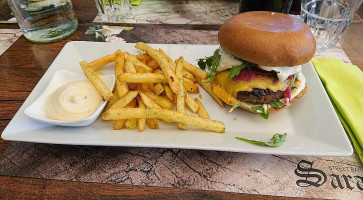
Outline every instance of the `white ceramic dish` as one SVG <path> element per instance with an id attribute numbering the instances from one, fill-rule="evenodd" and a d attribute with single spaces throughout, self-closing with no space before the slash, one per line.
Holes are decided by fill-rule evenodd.
<path id="1" fill-rule="evenodd" d="M 30 105 L 24 110 L 24 114 L 33 119 L 50 124 L 62 126 L 86 126 L 94 122 L 100 114 L 107 103 L 107 101 L 103 101 L 96 111 L 90 116 L 86 118 L 78 120 L 62 121 L 64 120 L 55 120 L 50 118 L 46 115 L 45 108 L 45 103 L 49 96 L 57 89 L 63 85 L 74 81 L 83 80 L 87 80 L 84 74 L 80 74 L 72 72 L 65 70 L 59 70 L 55 72 L 55 73 L 50 82 L 49 82 L 47 87 L 37 99 Z M 101 79 L 112 92 L 114 86 L 115 80 L 115 76 L 111 74 L 112 75 L 108 75 L 100 76 Z"/>
<path id="2" fill-rule="evenodd" d="M 201 88 L 201 100 L 212 118 L 224 122 L 226 126 L 226 134 L 220 134 L 189 127 L 187 131 L 179 130 L 176 125 L 159 122 L 161 129 L 153 130 L 147 128 L 143 133 L 136 130 L 126 130 L 116 131 L 112 130 L 112 122 L 106 122 L 99 118 L 90 126 L 82 127 L 62 127 L 39 122 L 31 119 L 24 115 L 23 110 L 29 105 L 40 95 L 55 72 L 61 69 L 82 73 L 81 69 L 78 64 L 81 60 L 91 61 L 102 56 L 112 53 L 119 49 L 135 54 L 142 52 L 135 49 L 133 44 L 128 43 L 122 44 L 114 44 L 95 42 L 69 42 L 62 50 L 14 117 L 2 133 L 2 138 L 8 140 L 60 144 L 146 147 L 196 149 L 268 154 L 326 156 L 348 156 L 352 154 L 353 150 L 344 130 L 312 65 L 308 63 L 303 66 L 303 73 L 305 74 L 308 86 L 308 92 L 304 97 L 289 108 L 270 115 L 267 121 L 260 116 L 238 109 L 231 113 L 227 112 L 230 107 L 220 108 L 205 91 Z M 153 44 L 153 48 L 161 48 L 174 59 L 182 55 L 189 62 L 196 64 L 196 59 L 212 55 L 218 45 L 179 45 Z M 275 148 L 262 147 L 249 144 L 235 139 L 235 136 L 267 141 L 277 132 L 288 134 L 286 141 L 281 147 Z M 102 69 L 103 74 L 113 74 L 115 70 L 112 63 Z"/>

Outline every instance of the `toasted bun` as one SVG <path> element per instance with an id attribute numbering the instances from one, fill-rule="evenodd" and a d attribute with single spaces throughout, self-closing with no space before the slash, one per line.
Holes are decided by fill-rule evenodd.
<path id="1" fill-rule="evenodd" d="M 303 64 L 309 61 L 314 55 L 316 47 L 316 42 L 308 26 L 302 21 L 288 15 L 279 13 L 263 11 L 256 11 L 252 12 L 247 12 L 236 15 L 225 22 L 219 30 L 218 37 L 221 46 L 230 53 L 244 60 L 261 65 L 270 66 L 294 66 Z"/>

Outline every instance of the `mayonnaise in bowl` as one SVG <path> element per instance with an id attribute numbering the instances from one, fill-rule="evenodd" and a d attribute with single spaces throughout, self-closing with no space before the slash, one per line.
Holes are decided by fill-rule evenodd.
<path id="1" fill-rule="evenodd" d="M 102 101 L 102 97 L 98 93 L 91 83 L 87 79 L 84 74 L 80 74 L 64 70 L 57 70 L 54 74 L 48 85 L 40 96 L 30 105 L 23 112 L 29 117 L 38 121 L 61 126 L 86 126 L 94 122 L 98 117 L 107 103 L 107 101 Z M 104 75 L 99 77 L 112 92 L 115 82 L 115 76 L 113 75 Z"/>
<path id="2" fill-rule="evenodd" d="M 69 121 L 70 120 L 77 120 L 86 118 L 90 116 L 95 112 L 102 102 L 102 97 L 93 86 L 90 81 L 86 80 L 81 80 L 79 81 L 74 81 L 66 84 L 62 86 L 53 92 L 48 98 L 45 104 L 45 111 L 48 117 L 52 119 Z"/>

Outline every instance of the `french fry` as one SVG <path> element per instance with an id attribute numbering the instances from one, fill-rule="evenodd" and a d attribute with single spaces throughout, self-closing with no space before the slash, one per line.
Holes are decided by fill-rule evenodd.
<path id="1" fill-rule="evenodd" d="M 127 60 L 129 60 L 134 66 L 138 66 L 142 68 L 146 71 L 148 72 L 152 72 L 154 70 L 145 64 L 139 61 L 135 55 L 130 54 L 127 56 Z"/>
<path id="2" fill-rule="evenodd" d="M 197 112 L 198 116 L 202 117 L 200 118 L 210 119 L 210 117 L 207 111 L 200 100 L 197 98 L 195 98 L 195 102 L 197 103 L 199 107 L 198 106 L 198 110 Z"/>
<path id="3" fill-rule="evenodd" d="M 141 87 L 142 91 L 150 91 L 149 84 L 147 83 L 141 83 Z"/>
<path id="4" fill-rule="evenodd" d="M 125 61 L 124 56 L 121 50 L 117 50 L 115 53 L 115 76 L 117 77 L 121 74 L 125 73 Z M 116 79 L 116 87 L 117 93 L 120 98 L 124 96 L 128 93 L 129 90 L 128 89 L 127 83 L 119 81 L 120 80 Z"/>
<path id="5" fill-rule="evenodd" d="M 176 64 L 163 50 L 164 49 L 159 48 L 159 51 L 160 53 L 167 61 L 168 62 L 172 65 L 172 68 L 175 72 Z"/>
<path id="6" fill-rule="evenodd" d="M 135 118 L 155 118 L 160 119 L 166 121 L 170 121 L 178 123 L 183 123 L 192 126 L 202 128 L 208 130 L 214 131 L 220 133 L 225 133 L 225 127 L 223 123 L 219 121 L 208 119 L 204 119 L 200 117 L 187 114 L 172 110 L 165 109 L 159 108 L 118 108 L 116 109 L 111 109 L 102 114 L 102 118 L 105 120 L 115 120 Z"/>
<path id="7" fill-rule="evenodd" d="M 128 119 L 125 123 L 125 128 L 130 129 L 128 130 L 132 130 L 136 128 L 137 124 L 137 119 L 135 118 L 132 118 Z"/>
<path id="8" fill-rule="evenodd" d="M 126 108 L 135 108 L 136 106 L 137 101 L 135 97 L 133 100 L 132 98 L 132 101 L 128 104 L 124 107 Z"/>
<path id="9" fill-rule="evenodd" d="M 117 93 L 120 98 L 126 95 L 129 91 L 128 86 L 126 82 L 123 82 L 118 79 L 116 79 L 116 89 Z"/>
<path id="10" fill-rule="evenodd" d="M 160 47 L 159 50 L 159 54 L 163 56 L 169 64 L 169 66 L 174 73 L 176 69 L 176 63 L 163 51 Z"/>
<path id="11" fill-rule="evenodd" d="M 184 78 L 183 82 L 183 86 L 184 86 L 187 92 L 194 93 L 199 93 L 199 87 L 192 81 L 186 78 Z"/>
<path id="12" fill-rule="evenodd" d="M 176 60 L 175 62 L 160 48 L 159 47 L 159 52 L 163 55 L 168 62 L 169 62 L 170 66 L 174 72 L 176 69 Z M 183 75 L 184 77 L 189 79 L 195 81 L 195 79 L 194 75 L 193 75 L 189 72 L 185 70 L 183 70 Z"/>
<path id="13" fill-rule="evenodd" d="M 123 130 L 121 129 L 125 128 L 125 124 L 127 120 L 128 119 L 123 119 L 119 120 L 115 120 L 113 126 L 113 130 Z"/>
<path id="14" fill-rule="evenodd" d="M 153 59 L 146 53 L 144 53 L 142 54 L 137 55 L 137 59 L 141 60 L 145 60 L 147 62 Z"/>
<path id="15" fill-rule="evenodd" d="M 161 68 L 168 82 L 171 89 L 174 93 L 178 94 L 179 90 L 179 82 L 177 79 L 175 74 L 170 67 L 168 62 L 169 61 L 165 60 L 164 56 L 160 55 L 159 52 L 154 49 L 148 45 L 144 44 L 146 43 L 138 42 L 135 47 L 138 49 L 146 51 L 153 59 L 157 61 Z"/>
<path id="16" fill-rule="evenodd" d="M 139 130 L 140 132 L 144 131 L 146 123 L 146 118 L 139 118 L 137 119 L 138 123 Z M 145 108 L 145 106 L 140 97 L 138 95 L 137 100 L 139 108 Z"/>
<path id="17" fill-rule="evenodd" d="M 166 83 L 167 81 L 167 80 L 164 75 L 160 74 L 150 73 L 125 73 L 120 75 L 119 74 L 118 78 L 120 81 L 130 83 L 159 83 L 163 82 Z"/>
<path id="18" fill-rule="evenodd" d="M 141 84 L 138 83 L 134 83 L 137 85 L 137 89 L 136 90 L 140 92 L 144 92 L 143 91 Z"/>
<path id="19" fill-rule="evenodd" d="M 125 60 L 126 60 L 129 54 L 128 52 L 122 52 L 124 56 Z"/>
<path id="20" fill-rule="evenodd" d="M 105 110 L 108 110 L 119 98 L 118 94 L 116 90 L 114 90 L 113 95 L 113 96 L 108 102 Z"/>
<path id="21" fill-rule="evenodd" d="M 145 71 L 143 68 L 137 65 L 135 65 L 136 72 L 139 73 L 144 73 Z"/>
<path id="22" fill-rule="evenodd" d="M 152 83 L 147 83 L 150 91 L 154 91 L 154 84 Z"/>
<path id="23" fill-rule="evenodd" d="M 183 66 L 182 68 L 183 63 L 183 59 L 182 57 L 176 60 L 176 68 L 175 72 L 177 77 L 179 81 L 179 85 L 180 91 L 178 95 L 177 93 L 177 111 L 182 112 L 180 113 L 185 113 L 185 105 L 184 90 L 183 83 L 184 85 L 183 76 Z M 186 130 L 187 128 L 186 124 L 180 123 L 178 123 L 177 126 L 181 129 Z"/>
<path id="24" fill-rule="evenodd" d="M 125 123 L 127 122 L 127 119 L 122 119 L 120 120 L 115 120 L 113 126 L 113 130 L 120 130 L 126 127 Z M 132 101 L 124 107 L 128 108 L 134 108 L 136 105 L 136 101 L 132 100 Z"/>
<path id="25" fill-rule="evenodd" d="M 159 69 L 155 69 L 153 72 L 153 73 L 158 74 L 164 74 L 161 69 L 157 68 Z"/>
<path id="26" fill-rule="evenodd" d="M 115 76 L 117 77 L 119 75 L 124 73 L 125 71 L 125 61 L 124 56 L 121 50 L 117 50 L 115 53 Z"/>
<path id="27" fill-rule="evenodd" d="M 183 62 L 183 67 L 184 69 L 192 74 L 197 77 L 203 80 L 207 79 L 208 77 L 208 73 L 205 71 L 191 64 L 186 61 Z"/>
<path id="28" fill-rule="evenodd" d="M 129 118 L 131 119 L 127 119 L 127 121 L 125 123 L 125 128 L 130 129 L 128 130 L 132 130 L 136 128 L 137 124 L 137 119 L 135 118 Z M 134 99 L 126 106 L 129 108 L 135 108 L 136 106 L 136 99 Z"/>
<path id="29" fill-rule="evenodd" d="M 103 98 L 103 99 L 107 101 L 111 99 L 113 96 L 112 92 L 108 89 L 108 88 L 103 82 L 96 74 L 95 76 L 95 72 L 91 67 L 86 61 L 82 61 L 81 63 L 80 61 L 81 68 L 83 69 L 84 73 L 89 80 L 96 89 L 100 94 Z"/>
<path id="30" fill-rule="evenodd" d="M 157 95 L 160 95 L 163 91 L 164 93 L 164 88 L 162 84 L 160 83 L 157 84 L 153 87 L 154 91 Z"/>
<path id="31" fill-rule="evenodd" d="M 134 65 L 128 60 L 125 62 L 125 72 L 128 73 L 136 73 L 136 69 Z"/>
<path id="32" fill-rule="evenodd" d="M 175 104 L 177 103 L 177 97 L 178 95 L 174 93 L 173 96 L 173 98 L 172 103 Z M 185 90 L 184 92 L 184 100 L 185 98 Z"/>
<path id="33" fill-rule="evenodd" d="M 146 61 L 142 59 L 138 59 L 139 61 L 146 65 L 147 65 Z"/>
<path id="34" fill-rule="evenodd" d="M 127 105 L 138 95 L 138 91 L 129 91 L 126 95 L 115 102 L 110 108 L 110 109 L 121 108 L 125 107 Z"/>
<path id="35" fill-rule="evenodd" d="M 194 82 L 196 81 L 196 78 L 193 76 L 195 75 L 193 75 L 189 72 L 185 70 L 183 70 L 183 77 L 184 77 Z"/>
<path id="36" fill-rule="evenodd" d="M 208 92 L 211 96 L 220 106 L 221 107 L 223 108 L 224 107 L 224 103 L 213 91 L 212 86 L 210 82 L 204 82 L 202 79 L 198 78 L 197 79 L 197 83 Z"/>
<path id="37" fill-rule="evenodd" d="M 157 120 L 153 118 L 147 118 L 146 120 L 146 124 L 152 129 L 159 129 L 159 126 Z"/>
<path id="38" fill-rule="evenodd" d="M 174 97 L 173 99 L 174 96 L 172 91 L 169 85 L 165 84 L 164 85 L 165 92 L 168 98 L 173 101 Z"/>
<path id="39" fill-rule="evenodd" d="M 153 69 L 155 69 L 159 67 L 160 67 L 158 63 L 154 60 L 153 59 L 147 62 L 147 66 L 148 66 Z"/>
<path id="40" fill-rule="evenodd" d="M 171 109 L 173 106 L 172 102 L 169 99 L 162 96 L 160 96 L 150 91 L 146 92 L 143 92 L 143 94 L 144 94 L 154 101 L 157 104 L 163 108 L 167 109 Z"/>
<path id="41" fill-rule="evenodd" d="M 105 65 L 111 62 L 114 62 L 115 60 L 115 54 L 109 54 L 111 55 L 107 55 L 97 59 L 89 63 L 90 67 L 91 65 L 92 70 L 96 71 Z"/>
<path id="42" fill-rule="evenodd" d="M 142 92 L 139 92 L 139 94 L 145 106 L 146 105 L 147 107 L 156 108 L 161 108 L 161 106 L 160 106 L 154 101 Z"/>
<path id="43" fill-rule="evenodd" d="M 196 82 L 202 87 L 223 107 L 223 103 L 213 92 L 211 84 L 203 82 L 208 76 L 206 72 L 192 65 L 180 57 L 174 61 L 163 49 L 154 49 L 150 46 L 142 42 L 138 42 L 135 47 L 146 52 L 138 55 L 134 55 L 117 49 L 114 54 L 107 55 L 88 63 L 83 60 L 80 64 L 84 72 L 87 77 L 104 99 L 109 101 L 105 110 L 101 117 L 105 120 L 114 120 L 113 127 L 114 130 L 120 130 L 125 128 L 132 129 L 138 128 L 140 132 L 144 131 L 146 125 L 153 129 L 159 129 L 158 119 L 162 120 L 169 123 L 175 123 L 181 129 L 186 130 L 188 125 L 206 129 L 224 134 L 225 128 L 223 123 L 215 120 L 211 120 L 207 111 L 200 100 L 192 98 L 189 93 L 199 93 L 200 89 Z M 110 91 L 98 76 L 103 75 L 102 71 L 96 71 L 111 62 L 115 62 L 115 68 L 116 84 L 113 92 Z M 193 113 L 197 113 L 198 116 L 194 115 L 186 114 L 185 107 L 187 106 Z M 176 103 L 176 111 L 171 109 Z"/>
<path id="44" fill-rule="evenodd" d="M 99 71 L 95 71 L 95 75 L 100 76 L 104 75 L 103 72 Z"/>
<path id="45" fill-rule="evenodd" d="M 193 113 L 197 113 L 199 106 L 195 100 L 187 93 L 186 92 L 185 102 L 190 109 Z"/>
<path id="46" fill-rule="evenodd" d="M 138 88 L 139 84 L 137 83 L 128 83 L 129 90 L 131 91 L 138 90 L 139 86 Z"/>
<path id="47" fill-rule="evenodd" d="M 146 107 L 162 108 L 157 104 L 151 99 L 149 97 L 142 93 L 140 93 L 140 96 L 142 101 Z M 146 122 L 148 126 L 152 129 L 159 129 L 159 127 L 158 123 L 156 119 L 148 118 L 150 119 L 146 119 Z"/>

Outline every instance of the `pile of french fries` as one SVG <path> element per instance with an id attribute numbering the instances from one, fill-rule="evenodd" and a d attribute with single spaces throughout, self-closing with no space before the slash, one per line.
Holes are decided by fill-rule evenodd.
<path id="1" fill-rule="evenodd" d="M 139 131 L 144 131 L 147 124 L 151 129 L 158 129 L 159 125 L 157 119 L 170 123 L 176 123 L 179 128 L 185 130 L 187 129 L 187 125 L 202 128 L 220 133 L 224 133 L 225 127 L 222 122 L 210 119 L 209 115 L 202 103 L 198 98 L 193 99 L 189 93 L 199 93 L 199 87 L 196 82 L 209 93 L 222 108 L 224 106 L 223 102 L 212 92 L 211 82 L 202 82 L 209 76 L 205 71 L 189 63 L 180 57 L 174 61 L 161 49 L 157 50 L 144 43 L 138 42 L 135 47 L 146 52 L 142 54 L 136 55 L 118 50 L 114 53 L 100 58 L 89 63 L 85 61 L 79 62 L 86 76 L 95 87 L 104 100 L 108 101 L 107 107 L 102 115 L 103 120 L 114 120 L 113 129 L 120 130 L 124 128 L 131 129 L 138 127 Z M 116 84 L 113 93 L 109 90 L 99 77 L 103 73 L 98 70 L 110 62 L 115 62 L 115 68 Z M 186 114 L 186 107 L 188 107 L 196 115 Z M 172 109 L 176 103 L 176 110 Z"/>

